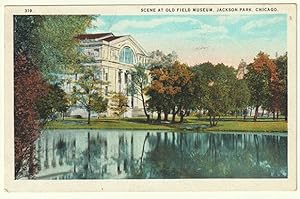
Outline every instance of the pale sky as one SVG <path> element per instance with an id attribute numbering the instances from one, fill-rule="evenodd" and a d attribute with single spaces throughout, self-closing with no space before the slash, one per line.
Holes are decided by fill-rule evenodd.
<path id="1" fill-rule="evenodd" d="M 201 63 L 209 61 L 213 63 L 223 63 L 227 65 L 236 67 L 243 58 L 248 64 L 261 51 L 268 53 L 271 57 L 275 57 L 276 52 L 280 55 L 284 54 L 287 50 L 287 15 L 283 14 L 273 14 L 271 15 L 230 15 L 226 16 L 214 15 L 185 15 L 187 16 L 178 15 L 130 16 L 98 16 L 93 23 L 93 27 L 87 30 L 88 33 L 92 33 L 111 32 L 115 35 L 130 35 L 136 39 L 144 48 L 148 52 L 156 50 L 161 50 L 165 53 L 170 53 L 174 51 L 178 54 L 179 60 L 192 66 Z"/>

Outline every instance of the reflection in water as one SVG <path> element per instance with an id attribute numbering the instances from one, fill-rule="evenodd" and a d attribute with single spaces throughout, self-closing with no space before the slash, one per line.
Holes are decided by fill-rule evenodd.
<path id="1" fill-rule="evenodd" d="M 259 134 L 191 133 L 160 132 L 150 131 L 96 130 L 46 130 L 36 144 L 36 155 L 39 174 L 35 177 L 38 179 L 106 179 L 129 178 L 156 178 L 161 179 L 168 178 L 229 178 L 234 177 L 245 178 L 250 177 L 254 178 L 287 177 L 287 136 L 284 134 Z"/>

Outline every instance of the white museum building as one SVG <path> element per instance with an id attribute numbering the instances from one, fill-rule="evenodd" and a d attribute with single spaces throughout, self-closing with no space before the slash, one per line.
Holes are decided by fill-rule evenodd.
<path id="1" fill-rule="evenodd" d="M 136 96 L 129 93 L 127 88 L 129 85 L 131 76 L 130 72 L 134 65 L 139 64 L 146 65 L 149 60 L 149 55 L 137 41 L 132 36 L 128 35 L 116 36 L 112 33 L 101 33 L 97 34 L 81 34 L 76 37 L 80 42 L 80 51 L 93 60 L 92 62 L 82 63 L 83 67 L 94 66 L 99 69 L 99 84 L 101 80 L 109 83 L 102 86 L 103 93 L 109 100 L 113 92 L 121 92 L 128 97 L 128 110 L 124 115 L 124 117 L 134 117 L 143 115 L 142 103 Z M 75 115 L 79 115 L 83 117 L 87 117 L 87 111 L 78 105 L 71 108 L 69 112 L 70 116 Z M 73 87 L 72 83 L 66 83 L 64 85 L 66 92 L 71 92 Z M 104 115 L 109 116 L 113 116 L 109 109 Z M 93 116 L 99 115 L 95 113 L 91 115 Z M 73 78 L 77 78 L 77 74 L 76 76 Z"/>

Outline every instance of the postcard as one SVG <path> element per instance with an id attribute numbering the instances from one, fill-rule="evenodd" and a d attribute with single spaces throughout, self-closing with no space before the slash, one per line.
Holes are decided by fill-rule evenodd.
<path id="1" fill-rule="evenodd" d="M 5 187 L 7 191 L 166 191 L 291 190 L 296 190 L 296 16 L 296 4 L 256 4 L 135 4 L 85 5 L 5 6 Z"/>

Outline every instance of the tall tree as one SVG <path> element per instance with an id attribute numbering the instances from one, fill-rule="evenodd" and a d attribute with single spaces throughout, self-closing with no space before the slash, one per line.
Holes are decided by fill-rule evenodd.
<path id="1" fill-rule="evenodd" d="M 175 118 L 176 114 L 181 113 L 181 121 L 183 121 L 183 117 L 185 116 L 187 111 L 189 107 L 188 108 L 189 103 L 185 103 L 190 99 L 188 90 L 192 88 L 187 86 L 189 85 L 191 78 L 191 73 L 187 65 L 179 63 L 177 60 L 171 66 L 167 67 L 156 68 L 152 68 L 151 72 L 150 72 L 152 79 L 151 85 L 150 85 L 148 94 L 150 95 L 149 103 L 153 106 L 155 106 L 158 113 L 158 121 L 160 118 L 161 110 L 168 114 L 171 109 L 172 113 L 172 122 L 175 122 Z"/>
<path id="2" fill-rule="evenodd" d="M 74 36 L 83 32 L 87 28 L 93 17 L 85 16 L 42 16 L 36 15 L 32 16 L 28 15 L 14 15 L 14 67 L 15 111 L 15 172 L 15 177 L 26 176 L 29 172 L 30 177 L 34 175 L 34 164 L 27 165 L 29 162 L 33 162 L 34 157 L 32 153 L 34 152 L 34 147 L 33 143 L 38 137 L 41 126 L 39 115 L 36 109 L 37 99 L 47 95 L 48 89 L 43 89 L 49 85 L 46 85 L 45 80 L 49 83 L 52 83 L 55 78 L 49 78 L 54 74 L 58 74 L 58 70 L 56 70 L 56 66 L 63 68 L 68 68 L 71 64 L 67 60 L 76 60 L 74 56 L 70 52 L 77 48 L 79 42 L 74 40 Z M 32 100 L 25 100 L 27 95 Z M 24 94 L 22 90 L 27 91 Z M 60 59 L 56 59 L 59 55 Z M 25 122 L 18 122 L 20 120 Z M 27 149 L 31 146 L 30 150 Z M 28 87 L 22 87 L 26 85 Z"/>
<path id="3" fill-rule="evenodd" d="M 103 97 L 102 94 L 102 86 L 104 83 L 99 80 L 96 71 L 95 73 L 96 69 L 95 67 L 85 67 L 87 68 L 82 68 L 81 75 L 78 79 L 74 81 L 74 85 L 75 85 L 73 89 L 72 96 L 73 99 L 76 104 L 80 104 L 87 112 L 88 114 L 87 123 L 90 124 L 90 122 L 91 112 L 94 111 L 100 113 L 106 111 L 108 102 L 108 100 Z"/>
<path id="4" fill-rule="evenodd" d="M 248 86 L 250 90 L 251 96 L 250 102 L 255 108 L 254 121 L 257 121 L 259 107 L 262 106 L 267 107 L 270 111 L 274 113 L 275 117 L 275 112 L 279 110 L 280 104 L 280 99 L 279 94 L 280 86 L 278 76 L 278 72 L 277 67 L 274 63 L 274 61 L 270 59 L 268 54 L 261 52 L 254 58 L 254 62 L 248 65 L 247 69 L 248 71 L 244 78 L 248 81 Z"/>
<path id="5" fill-rule="evenodd" d="M 146 97 L 145 95 L 147 91 L 148 83 L 148 73 L 145 66 L 141 65 L 136 65 L 131 71 L 131 76 L 130 85 L 128 89 L 131 94 L 132 95 L 136 95 L 138 99 L 142 102 L 143 106 L 143 110 L 148 122 L 150 120 L 150 116 L 147 111 Z"/>
<path id="6" fill-rule="evenodd" d="M 193 83 L 195 91 L 195 103 L 200 110 L 207 110 L 210 121 L 210 126 L 216 126 L 221 115 L 225 114 L 229 111 L 233 109 L 234 103 L 233 97 L 230 95 L 233 93 L 234 85 L 236 78 L 236 74 L 234 69 L 223 64 L 218 64 L 215 66 L 209 62 L 193 67 L 193 71 L 194 75 Z"/>
<path id="7" fill-rule="evenodd" d="M 15 178 L 18 178 L 26 176 L 29 178 L 33 177 L 36 171 L 36 166 L 34 157 L 33 153 L 36 139 L 39 137 L 39 133 L 42 127 L 38 120 L 40 120 L 38 112 L 36 110 L 36 105 L 40 97 L 46 96 L 48 91 L 48 87 L 47 83 L 43 80 L 39 71 L 33 68 L 31 64 L 23 54 L 18 54 L 14 64 L 14 127 L 15 133 L 14 131 L 15 172 Z"/>
<path id="8" fill-rule="evenodd" d="M 246 110 L 249 104 L 250 96 L 250 91 L 248 87 L 248 85 L 245 79 L 236 79 L 234 82 L 234 87 L 231 91 L 230 95 L 232 96 L 233 100 L 233 111 L 236 111 L 236 117 L 238 113 L 244 113 Z"/>
<path id="9" fill-rule="evenodd" d="M 156 50 L 151 53 L 150 57 L 149 66 L 150 74 L 152 78 L 151 85 L 158 88 L 163 85 L 161 85 L 158 80 L 160 75 L 163 75 L 167 68 L 171 68 L 174 63 L 177 59 L 178 57 L 175 51 L 171 52 L 173 53 L 166 54 L 159 50 Z M 151 99 L 148 99 L 147 102 L 149 106 L 148 108 L 152 110 L 157 112 L 158 115 L 157 120 L 159 123 L 161 120 L 161 114 L 164 113 L 164 120 L 167 121 L 168 119 L 168 115 L 170 114 L 172 106 L 169 104 L 171 99 L 171 96 L 163 92 L 163 90 L 158 91 L 158 90 L 153 89 L 147 91 Z"/>
<path id="10" fill-rule="evenodd" d="M 276 64 L 278 68 L 278 73 L 279 81 L 281 85 L 281 90 L 280 94 L 281 98 L 281 112 L 284 114 L 286 122 L 287 120 L 288 115 L 287 102 L 287 53 L 285 53 L 285 54 L 281 56 L 276 59 Z"/>

